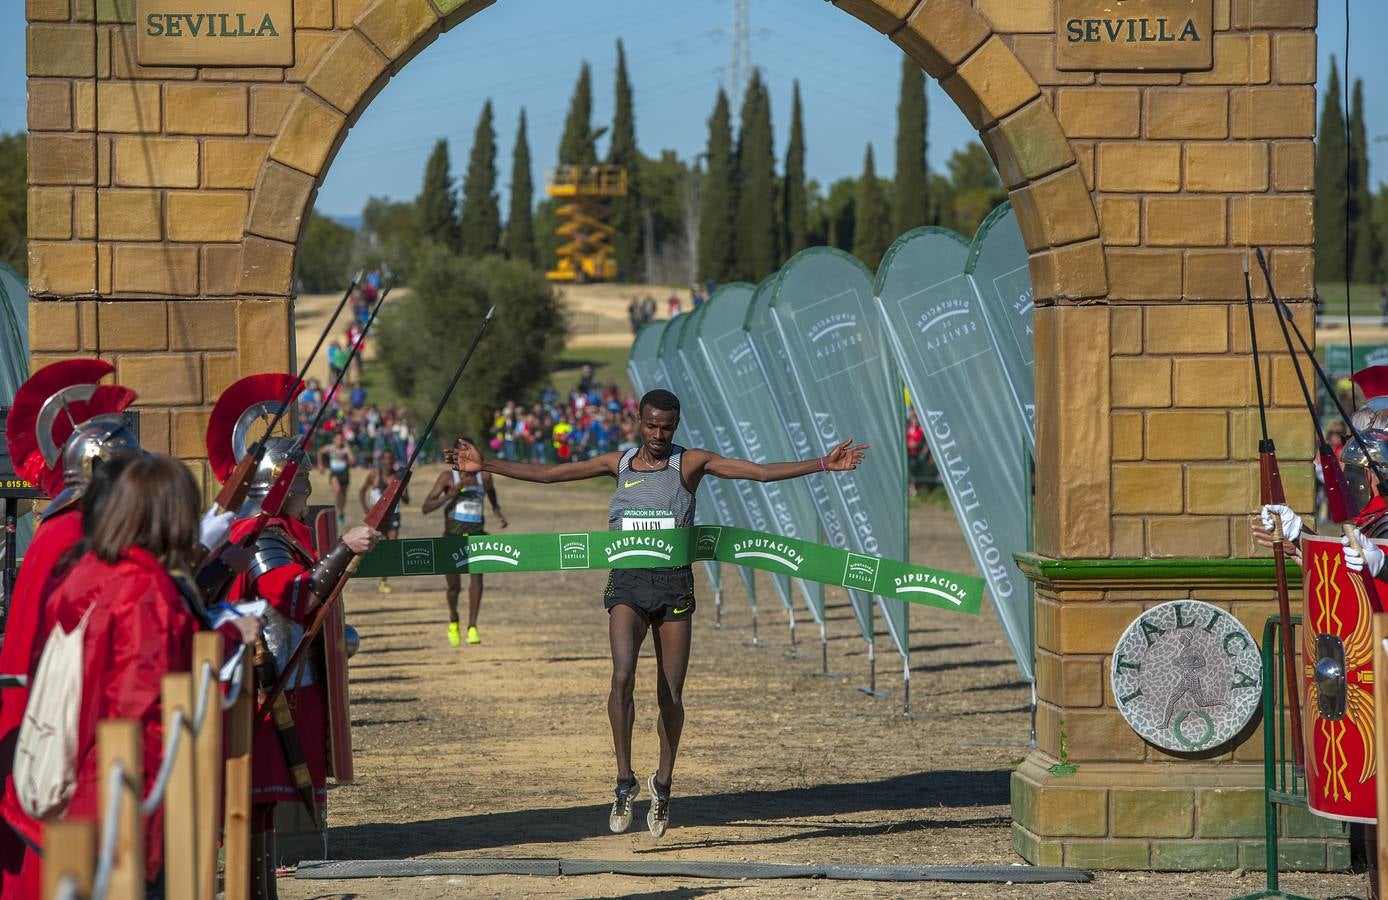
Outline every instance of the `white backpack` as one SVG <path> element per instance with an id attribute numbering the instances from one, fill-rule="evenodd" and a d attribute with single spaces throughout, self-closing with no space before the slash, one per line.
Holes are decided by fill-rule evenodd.
<path id="1" fill-rule="evenodd" d="M 71 633 L 56 625 L 46 642 L 33 680 L 15 751 L 13 778 L 19 800 L 26 813 L 36 819 L 45 819 L 63 812 L 75 788 L 79 717 L 82 700 L 83 642 L 91 607 Z"/>

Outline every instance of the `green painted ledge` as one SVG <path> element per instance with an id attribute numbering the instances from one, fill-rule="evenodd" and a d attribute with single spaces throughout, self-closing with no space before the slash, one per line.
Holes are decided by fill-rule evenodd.
<path id="1" fill-rule="evenodd" d="M 1031 553 L 1021 553 L 1014 556 L 1017 566 L 1032 583 L 1049 587 L 1091 588 L 1124 587 L 1142 584 L 1178 582 L 1188 587 L 1273 586 L 1277 583 L 1273 558 L 1239 558 L 1209 559 L 1187 558 L 1113 559 L 1055 559 Z M 1289 560 L 1287 567 L 1288 584 L 1299 586 L 1301 582 L 1301 569 Z"/>

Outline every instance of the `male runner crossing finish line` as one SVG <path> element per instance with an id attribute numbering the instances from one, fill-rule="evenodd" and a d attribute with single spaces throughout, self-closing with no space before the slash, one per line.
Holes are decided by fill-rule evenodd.
<path id="1" fill-rule="evenodd" d="M 609 508 L 609 529 L 624 531 L 691 527 L 695 510 L 695 493 L 703 475 L 767 482 L 857 468 L 869 447 L 845 440 L 824 457 L 801 461 L 764 464 L 726 457 L 705 449 L 687 449 L 672 443 L 679 420 L 680 402 L 673 393 L 657 389 L 644 394 L 638 409 L 641 444 L 637 448 L 555 466 L 484 459 L 477 447 L 463 440 L 445 454 L 446 461 L 463 474 L 484 472 L 537 483 L 558 483 L 611 475 L 617 481 Z M 647 780 L 653 798 L 646 819 L 651 834 L 659 839 L 667 828 L 672 775 L 684 719 L 682 693 L 691 643 L 691 622 L 695 607 L 692 569 L 685 567 L 611 570 L 605 592 L 613 670 L 608 706 L 616 759 L 617 785 L 609 822 L 611 832 L 622 833 L 630 826 L 639 785 L 631 767 L 631 739 L 634 717 L 635 664 L 648 630 L 652 632 L 657 668 L 659 767 Z"/>

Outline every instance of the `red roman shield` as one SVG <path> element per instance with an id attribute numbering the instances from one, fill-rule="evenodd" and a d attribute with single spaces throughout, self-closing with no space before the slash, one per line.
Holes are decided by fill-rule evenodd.
<path id="1" fill-rule="evenodd" d="M 348 663 L 345 641 L 345 615 L 343 598 L 339 599 L 331 608 L 312 650 L 320 658 L 327 701 L 329 745 L 328 772 L 338 783 L 348 783 L 354 780 L 348 675 Z M 338 541 L 335 507 L 331 506 L 313 506 L 310 511 L 310 520 L 314 525 L 315 549 L 320 557 L 331 550 Z"/>
<path id="2" fill-rule="evenodd" d="M 1374 739 L 1372 624 L 1370 606 L 1361 576 L 1345 566 L 1340 538 L 1307 534 L 1302 540 L 1304 589 L 1303 637 L 1302 641 L 1303 711 L 1308 806 L 1317 815 L 1343 821 L 1376 823 L 1376 796 Z"/>

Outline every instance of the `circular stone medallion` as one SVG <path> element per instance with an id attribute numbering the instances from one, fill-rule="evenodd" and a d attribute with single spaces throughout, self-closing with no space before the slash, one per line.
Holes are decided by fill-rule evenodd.
<path id="1" fill-rule="evenodd" d="M 1113 651 L 1111 674 L 1112 693 L 1124 718 L 1142 738 L 1160 748 L 1179 753 L 1202 752 L 1229 742 L 1243 729 L 1258 710 L 1261 700 L 1262 677 L 1260 649 L 1243 625 L 1224 610 L 1200 601 L 1168 602 L 1142 613 L 1126 630 Z"/>

